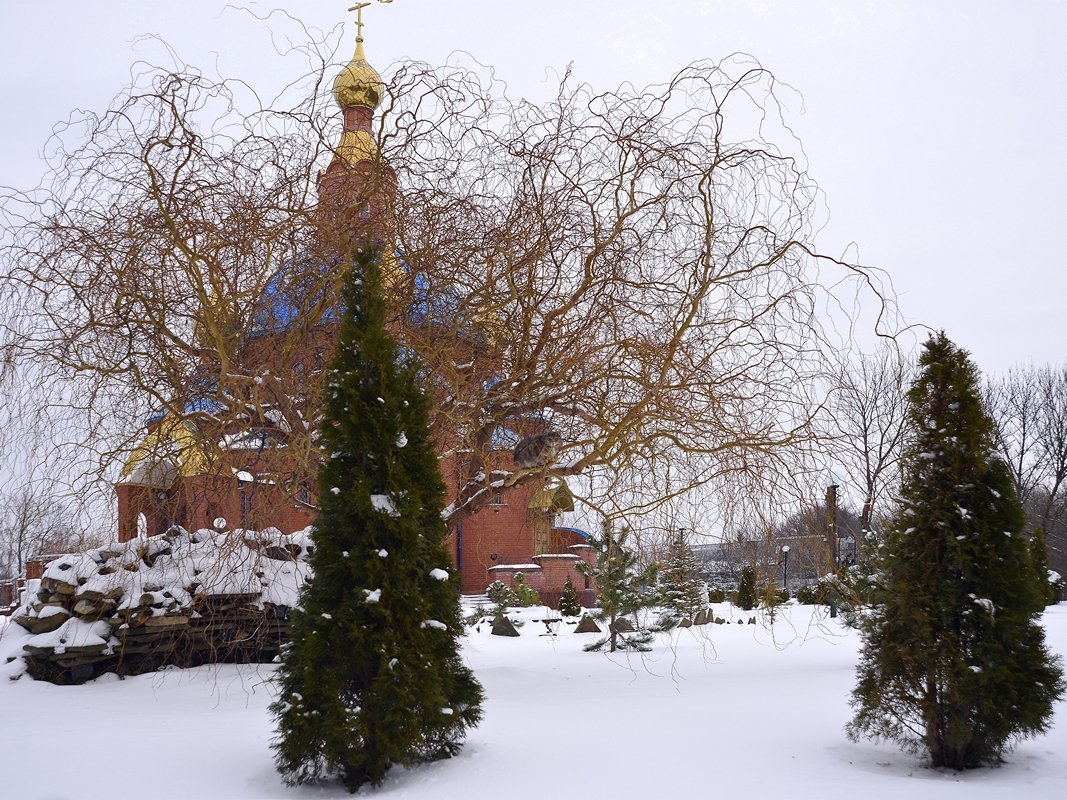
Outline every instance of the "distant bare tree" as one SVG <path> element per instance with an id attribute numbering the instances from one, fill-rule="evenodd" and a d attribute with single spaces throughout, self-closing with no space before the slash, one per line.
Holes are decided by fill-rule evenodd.
<path id="1" fill-rule="evenodd" d="M 897 469 L 905 438 L 906 396 L 913 377 L 913 366 L 906 354 L 902 354 L 895 342 L 887 342 L 872 355 L 864 355 L 840 368 L 831 405 L 833 451 L 849 482 L 864 498 L 859 528 L 863 531 L 871 530 L 876 507 L 890 493 L 898 478 Z"/>
<path id="2" fill-rule="evenodd" d="M 1027 515 L 1029 529 L 1040 526 L 1044 529 L 1051 568 L 1067 575 L 1067 364 L 1056 367 L 1046 366 L 1014 367 L 1002 375 L 988 378 L 984 388 L 984 401 L 993 423 L 996 447 L 1009 466 L 1016 489 Z"/>
<path id="3" fill-rule="evenodd" d="M 76 504 L 55 496 L 48 491 L 47 487 L 27 485 L 0 496 L 0 577 L 18 577 L 24 573 L 27 560 L 36 556 L 78 551 L 101 544 L 98 538 L 89 532 L 80 518 Z"/>
<path id="4" fill-rule="evenodd" d="M 984 387 L 984 401 L 994 424 L 994 437 L 997 449 L 1009 467 L 1018 496 L 1025 507 L 1033 493 L 1044 480 L 1048 465 L 1039 457 L 1041 429 L 1043 425 L 1044 412 L 1039 384 L 1039 370 L 1017 367 L 1008 370 L 1004 375 L 986 380 Z"/>

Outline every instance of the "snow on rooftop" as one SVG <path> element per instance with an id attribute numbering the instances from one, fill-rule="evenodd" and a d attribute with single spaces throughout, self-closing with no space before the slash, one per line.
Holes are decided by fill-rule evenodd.
<path id="1" fill-rule="evenodd" d="M 526 564 L 507 564 L 497 565 L 489 568 L 489 570 L 539 570 L 541 569 L 540 565 L 533 563 L 528 563 Z"/>

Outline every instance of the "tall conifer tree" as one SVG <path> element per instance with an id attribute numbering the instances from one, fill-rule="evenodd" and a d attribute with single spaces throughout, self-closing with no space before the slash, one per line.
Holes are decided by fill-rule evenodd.
<path id="1" fill-rule="evenodd" d="M 416 367 L 384 330 L 386 316 L 377 251 L 371 247 L 355 252 L 345 284 L 337 350 L 331 365 L 320 437 L 326 458 L 319 475 L 320 513 L 314 527 L 313 577 L 306 583 L 291 622 L 291 642 L 284 652 L 278 675 L 281 690 L 272 710 L 279 723 L 274 747 L 277 767 L 289 784 L 339 778 L 351 792 L 365 783 L 380 784 L 388 768 L 447 757 L 457 753 L 467 728 L 480 721 L 481 688 L 458 655 L 457 638 L 461 630 L 457 581 L 444 545 L 444 490 L 428 425 L 428 400 L 420 390 Z"/>
<path id="2" fill-rule="evenodd" d="M 1034 617 L 1039 592 L 1022 534 L 1024 519 L 1007 467 L 992 454 L 991 425 L 980 404 L 977 371 L 968 357 L 941 333 L 928 339 L 920 358 L 920 374 L 908 394 L 910 435 L 902 479 L 900 511 L 888 527 L 880 563 L 884 601 L 863 621 L 864 645 L 852 702 L 856 714 L 848 729 L 853 738 L 863 735 L 893 740 L 910 749 L 928 752 L 933 766 L 965 769 L 997 761 L 1016 740 L 1047 731 L 1053 705 L 1065 688 L 1059 662 L 1045 647 L 1043 630 Z"/>

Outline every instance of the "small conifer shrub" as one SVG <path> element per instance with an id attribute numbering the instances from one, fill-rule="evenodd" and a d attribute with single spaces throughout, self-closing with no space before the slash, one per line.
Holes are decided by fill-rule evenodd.
<path id="1" fill-rule="evenodd" d="M 520 599 L 516 593 L 511 587 L 499 580 L 496 580 L 489 585 L 486 590 L 487 597 L 497 606 L 501 608 L 513 607 L 517 607 L 521 605 Z"/>
<path id="2" fill-rule="evenodd" d="M 706 584 L 699 578 L 699 564 L 682 530 L 671 539 L 662 569 L 658 573 L 659 602 L 666 613 L 666 618 L 678 621 L 685 619 L 692 620 L 702 610 L 708 607 L 708 592 Z"/>
<path id="3" fill-rule="evenodd" d="M 810 584 L 798 587 L 794 593 L 794 597 L 798 603 L 805 605 L 814 605 L 821 602 L 820 589 L 817 584 Z"/>
<path id="4" fill-rule="evenodd" d="M 750 610 L 756 606 L 757 602 L 756 576 L 755 569 L 750 565 L 746 565 L 741 569 L 739 585 L 736 595 L 735 604 L 740 608 L 744 610 Z"/>
<path id="5" fill-rule="evenodd" d="M 528 584 L 524 573 L 520 572 L 516 572 L 514 578 L 514 592 L 518 599 L 518 605 L 526 607 L 532 606 L 540 604 L 540 594 Z"/>
<path id="6" fill-rule="evenodd" d="M 1029 554 L 1032 567 L 1037 580 L 1043 588 L 1040 598 L 1040 610 L 1059 601 L 1062 588 L 1055 585 L 1058 574 L 1050 571 L 1048 567 L 1048 553 L 1043 528 L 1039 526 L 1034 529 L 1029 545 Z"/>
<path id="7" fill-rule="evenodd" d="M 582 609 L 576 588 L 570 578 L 568 577 L 564 585 L 557 609 L 562 616 L 574 617 L 582 615 Z"/>
<path id="8" fill-rule="evenodd" d="M 653 596 L 642 594 L 641 587 L 650 583 L 653 576 L 650 569 L 638 570 L 636 553 L 628 547 L 629 531 L 625 528 L 615 529 L 606 518 L 603 522 L 601 537 L 590 540 L 597 557 L 595 565 L 591 567 L 583 563 L 578 565 L 579 570 L 596 582 L 600 608 L 599 617 L 608 623 L 608 636 L 582 648 L 588 651 L 596 651 L 607 645 L 611 653 L 621 649 L 644 650 L 651 637 L 647 632 L 639 631 L 629 634 L 619 631 L 618 622 L 620 618 L 648 605 Z"/>

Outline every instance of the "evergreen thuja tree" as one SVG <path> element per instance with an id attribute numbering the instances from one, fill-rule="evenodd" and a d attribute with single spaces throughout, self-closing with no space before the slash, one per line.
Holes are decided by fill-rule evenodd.
<path id="1" fill-rule="evenodd" d="M 699 578 L 699 564 L 683 532 L 679 531 L 670 542 L 659 577 L 660 603 L 668 614 L 675 619 L 692 619 L 703 609 L 708 606 L 707 585 Z"/>
<path id="2" fill-rule="evenodd" d="M 1029 545 L 1029 552 L 1031 564 L 1037 581 L 1042 588 L 1040 599 L 1040 608 L 1054 604 L 1059 600 L 1058 593 L 1050 580 L 1048 564 L 1048 554 L 1043 527 L 1037 525 L 1032 534 Z"/>
<path id="3" fill-rule="evenodd" d="M 383 328 L 386 317 L 376 250 L 369 248 L 355 253 L 346 280 L 336 353 L 330 367 L 319 440 L 326 458 L 318 476 L 320 512 L 314 526 L 313 576 L 306 583 L 291 618 L 289 645 L 284 649 L 278 674 L 279 694 L 271 708 L 279 728 L 273 747 L 278 768 L 289 784 L 338 779 L 352 792 L 365 783 L 380 784 L 388 768 L 448 757 L 459 751 L 466 729 L 480 721 L 481 688 L 456 651 L 461 630 L 458 583 L 443 543 L 445 531 L 441 515 L 445 493 L 428 427 L 428 401 L 419 388 L 416 369 Z"/>
<path id="4" fill-rule="evenodd" d="M 750 565 L 746 565 L 740 570 L 739 585 L 736 595 L 735 604 L 743 610 L 751 610 L 757 604 L 756 579 L 755 569 Z"/>
<path id="5" fill-rule="evenodd" d="M 1039 591 L 1022 534 L 1024 519 L 1007 467 L 993 455 L 990 422 L 980 404 L 977 372 L 964 351 L 957 349 L 942 333 L 927 340 L 921 356 L 919 376 L 908 394 L 908 422 L 911 434 L 903 465 L 900 510 L 887 527 L 880 557 L 880 602 L 862 622 L 864 642 L 852 704 L 856 713 L 848 729 L 853 739 L 861 735 L 888 739 L 929 755 L 933 766 L 963 769 L 996 762 L 1016 740 L 1047 731 L 1054 703 L 1064 690 L 1061 664 L 1045 648 L 1043 630 L 1035 620 Z"/>
<path id="6" fill-rule="evenodd" d="M 582 611 L 581 603 L 576 589 L 569 576 L 565 582 L 557 607 L 558 612 L 563 616 L 567 616 L 572 617 L 581 615 Z"/>

